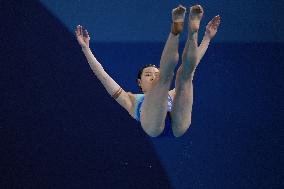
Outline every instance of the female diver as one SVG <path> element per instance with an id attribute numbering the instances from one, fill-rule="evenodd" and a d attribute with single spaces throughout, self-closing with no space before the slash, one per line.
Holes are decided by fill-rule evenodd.
<path id="1" fill-rule="evenodd" d="M 220 15 L 216 16 L 207 24 L 205 34 L 199 47 L 197 43 L 198 32 L 201 19 L 203 15 L 203 8 L 199 5 L 192 6 L 190 9 L 188 25 L 188 34 L 187 39 L 182 56 L 182 63 L 178 69 L 175 82 L 175 88 L 169 91 L 170 86 L 174 75 L 174 70 L 179 58 L 178 50 L 179 36 L 183 29 L 186 10 L 186 8 L 180 5 L 172 11 L 172 23 L 171 30 L 161 56 L 159 69 L 153 65 L 147 65 L 139 71 L 137 82 L 143 93 L 144 94 L 134 94 L 130 92 L 125 92 L 104 70 L 101 64 L 96 60 L 89 47 L 90 38 L 88 32 L 79 25 L 77 27 L 75 31 L 76 37 L 89 64 L 98 79 L 100 80 L 107 91 L 122 107 L 126 109 L 131 116 L 140 122 L 143 129 L 150 137 L 160 137 L 164 136 L 175 137 L 181 137 L 187 130 L 191 123 L 191 116 L 193 101 L 193 79 L 195 70 L 201 59 L 205 53 L 211 40 L 216 34 L 220 21 Z"/>

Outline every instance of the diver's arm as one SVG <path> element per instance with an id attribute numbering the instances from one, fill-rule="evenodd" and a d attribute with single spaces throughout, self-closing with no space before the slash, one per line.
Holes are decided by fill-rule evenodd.
<path id="1" fill-rule="evenodd" d="M 210 41 L 210 40 L 205 34 L 203 38 L 203 39 L 198 48 L 198 53 L 199 61 L 201 60 L 208 48 Z"/>
<path id="2" fill-rule="evenodd" d="M 87 31 L 82 26 L 78 25 L 75 30 L 76 37 L 79 44 L 82 48 L 82 50 L 92 70 L 97 77 L 101 82 L 109 94 L 123 107 L 128 111 L 130 115 L 132 115 L 134 103 L 133 96 L 135 96 L 131 93 L 127 93 L 109 76 L 104 70 L 102 66 L 97 60 L 93 54 L 89 46 L 90 37 Z"/>
<path id="3" fill-rule="evenodd" d="M 101 82 L 109 94 L 110 95 L 122 106 L 129 112 L 131 112 L 130 110 L 132 106 L 131 93 L 128 93 L 123 90 L 107 73 L 103 68 L 102 66 L 95 57 L 89 47 L 82 47 L 82 50 L 92 70 L 96 76 Z"/>
<path id="4" fill-rule="evenodd" d="M 221 16 L 217 15 L 207 24 L 205 33 L 202 41 L 198 48 L 199 58 L 199 60 L 201 60 L 205 53 L 208 47 L 210 42 L 215 35 L 216 35 L 218 27 L 219 27 L 220 23 L 220 17 Z"/>

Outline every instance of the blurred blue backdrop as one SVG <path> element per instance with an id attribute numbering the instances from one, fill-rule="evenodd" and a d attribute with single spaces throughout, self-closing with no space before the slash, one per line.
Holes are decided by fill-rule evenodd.
<path id="1" fill-rule="evenodd" d="M 283 98 L 283 55 L 283 18 L 280 11 L 283 6 L 283 1 L 198 1 L 203 5 L 205 12 L 202 29 L 211 17 L 219 13 L 222 17 L 221 27 L 196 72 L 194 82 L 194 99 L 192 124 L 189 130 L 183 137 L 176 139 L 152 139 L 143 132 L 138 123 L 129 116 L 107 93 L 91 71 L 74 37 L 73 30 L 78 23 L 87 27 L 93 39 L 91 48 L 108 73 L 127 91 L 139 92 L 135 82 L 138 69 L 145 64 L 151 63 L 158 64 L 165 41 L 169 32 L 171 9 L 180 3 L 191 6 L 185 1 L 50 1 L 1 1 L 1 50 L 0 85 L 2 89 L 0 109 L 0 147 L 1 177 L 0 188 L 169 188 L 283 188 L 283 152 L 283 117 L 284 109 Z M 185 29 L 180 46 L 180 53 L 184 45 Z"/>
<path id="2" fill-rule="evenodd" d="M 205 12 L 202 24 L 204 27 L 215 15 L 220 14 L 222 18 L 222 24 L 216 41 L 225 42 L 264 42 L 271 41 L 275 42 L 284 41 L 282 33 L 284 32 L 283 17 L 283 12 L 280 8 L 284 8 L 282 0 L 268 1 L 270 0 L 237 0 L 228 0 L 210 1 L 206 0 L 194 1 L 187 1 L 183 0 L 179 1 L 145 0 L 146 1 L 130 0 L 111 1 L 93 0 L 71 0 L 67 1 L 47 0 L 40 1 L 56 16 L 60 19 L 71 32 L 78 23 L 87 27 L 90 33 L 94 35 L 93 39 L 96 41 L 125 41 L 144 41 L 151 42 L 155 41 L 164 42 L 167 36 L 167 32 L 170 28 L 171 18 L 171 10 L 179 4 L 189 7 L 195 4 L 201 4 Z M 200 32 L 203 34 L 203 27 Z"/>

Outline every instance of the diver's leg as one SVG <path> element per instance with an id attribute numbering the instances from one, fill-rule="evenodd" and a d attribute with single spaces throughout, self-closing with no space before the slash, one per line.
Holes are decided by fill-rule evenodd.
<path id="1" fill-rule="evenodd" d="M 189 20 L 189 29 L 188 38 L 183 52 L 182 59 L 182 64 L 179 68 L 177 72 L 176 81 L 175 97 L 173 101 L 173 105 L 171 114 L 172 122 L 172 127 L 174 135 L 178 137 L 182 135 L 186 132 L 189 127 L 191 123 L 191 116 L 193 101 L 193 86 L 192 82 L 194 73 L 196 67 L 199 62 L 197 44 L 198 28 L 199 30 L 200 21 L 203 15 L 203 10 L 200 5 L 196 5 L 191 7 L 190 11 Z"/>
<path id="2" fill-rule="evenodd" d="M 175 66 L 177 65 L 179 56 L 178 52 L 179 34 L 183 29 L 183 25 L 185 13 L 185 7 L 180 6 L 172 10 L 172 17 L 173 21 L 172 28 L 162 53 L 159 70 L 160 72 L 159 78 L 156 79 L 154 87 L 148 92 L 145 95 L 144 101 L 142 105 L 141 114 L 141 124 L 144 130 L 148 135 L 153 136 L 157 136 L 163 131 L 164 127 L 164 122 L 167 112 L 168 92 L 173 78 Z"/>

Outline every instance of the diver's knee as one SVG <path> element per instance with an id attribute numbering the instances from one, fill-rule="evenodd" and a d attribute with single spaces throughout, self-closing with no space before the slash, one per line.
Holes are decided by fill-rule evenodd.
<path id="1" fill-rule="evenodd" d="M 147 135 L 151 136 L 152 137 L 156 137 L 160 135 L 163 131 L 164 130 L 164 126 L 160 125 L 154 125 L 156 124 L 149 125 L 145 125 L 144 123 L 144 127 L 142 124 L 142 126 Z"/>
<path id="2" fill-rule="evenodd" d="M 173 135 L 177 138 L 183 136 L 187 131 L 189 127 L 188 125 L 187 128 L 185 128 L 173 129 Z"/>
<path id="3" fill-rule="evenodd" d="M 173 133 L 176 138 L 183 136 L 187 131 L 189 128 L 191 124 L 191 121 L 187 122 L 189 123 L 184 124 L 180 124 L 176 125 L 178 124 L 173 124 L 172 127 Z"/>

